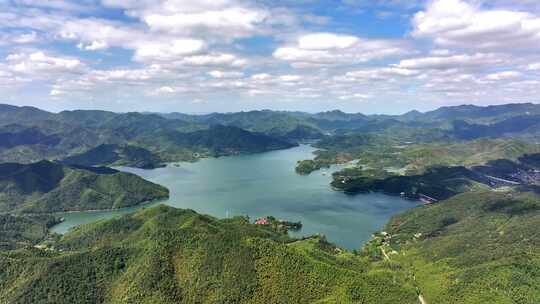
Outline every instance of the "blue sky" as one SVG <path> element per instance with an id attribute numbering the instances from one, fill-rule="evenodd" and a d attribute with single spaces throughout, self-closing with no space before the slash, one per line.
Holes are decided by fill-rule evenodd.
<path id="1" fill-rule="evenodd" d="M 83 0 L 76 1 L 44 0 L 0 0 L 0 102 L 18 105 L 30 105 L 54 111 L 66 109 L 101 109 L 117 111 L 175 111 L 192 113 L 223 112 L 258 109 L 299 110 L 313 112 L 336 109 L 352 112 L 377 113 L 401 113 L 413 109 L 425 111 L 446 105 L 469 104 L 483 105 L 516 102 L 537 102 L 540 91 L 540 5 L 537 0 L 321 0 Z"/>

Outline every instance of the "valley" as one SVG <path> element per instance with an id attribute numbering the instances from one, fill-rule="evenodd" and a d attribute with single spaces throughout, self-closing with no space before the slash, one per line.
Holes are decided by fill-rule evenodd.
<path id="1" fill-rule="evenodd" d="M 0 304 L 540 304 L 540 0 L 298 0 L 0 0 Z"/>
<path id="2" fill-rule="evenodd" d="M 302 303 L 475 303 L 479 300 L 498 304 L 521 298 L 521 303 L 536 303 L 540 298 L 537 290 L 539 237 L 533 228 L 539 214 L 540 149 L 536 128 L 514 126 L 510 128 L 500 126 L 536 109 L 536 105 L 524 104 L 481 109 L 464 106 L 399 116 L 368 116 L 335 111 L 315 114 L 265 111 L 201 115 L 118 113 L 95 111 L 51 113 L 31 108 L 8 107 L 9 115 L 0 115 L 3 131 L 0 155 L 7 162 L 0 165 L 0 265 L 0 300 L 9 303 L 126 303 L 130 302 L 189 303 L 286 303 L 292 301 Z M 471 126 L 482 125 L 477 136 L 463 137 L 461 124 L 456 129 L 455 116 Z M 12 117 L 19 117 L 18 124 L 13 126 Z M 36 118 L 24 121 L 28 113 Z M 484 131 L 491 128 L 503 128 L 498 131 Z"/>

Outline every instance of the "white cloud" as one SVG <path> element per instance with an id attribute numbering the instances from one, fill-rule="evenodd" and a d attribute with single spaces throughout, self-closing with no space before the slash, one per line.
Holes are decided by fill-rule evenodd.
<path id="1" fill-rule="evenodd" d="M 16 5 L 20 5 L 25 6 L 36 8 L 41 8 L 58 10 L 67 11 L 87 11 L 93 8 L 92 7 L 84 4 L 80 1 L 81 3 L 74 2 L 62 0 L 45 0 L 47 1 L 39 0 L 12 0 Z"/>
<path id="2" fill-rule="evenodd" d="M 150 31 L 172 34 L 208 36 L 221 40 L 228 40 L 252 35 L 261 31 L 269 19 L 278 19 L 278 15 L 270 17 L 271 11 L 250 1 L 234 0 L 202 0 L 198 1 L 190 0 L 125 1 L 121 0 L 103 0 L 104 4 L 109 6 L 126 9 L 127 14 L 138 19 L 149 27 Z"/>
<path id="3" fill-rule="evenodd" d="M 79 49 L 90 50 L 92 51 L 104 49 L 108 48 L 108 44 L 104 41 L 92 41 L 91 43 L 86 45 L 82 43 L 79 43 L 77 46 Z"/>
<path id="4" fill-rule="evenodd" d="M 161 94 L 168 94 L 175 93 L 176 91 L 175 89 L 169 86 L 162 86 L 156 90 L 156 93 Z"/>
<path id="5" fill-rule="evenodd" d="M 288 45 L 280 47 L 274 51 L 273 56 L 278 59 L 290 62 L 294 67 L 309 67 L 325 65 L 339 65 L 365 62 L 370 60 L 403 55 L 410 52 L 409 47 L 406 43 L 396 40 L 368 39 L 362 39 L 358 37 L 325 33 L 316 33 L 299 36 L 296 45 Z"/>
<path id="6" fill-rule="evenodd" d="M 66 93 L 67 92 L 60 90 L 52 88 L 49 94 L 49 95 L 54 97 L 57 96 L 65 95 Z"/>
<path id="7" fill-rule="evenodd" d="M 502 80 L 513 79 L 518 78 L 522 76 L 522 73 L 515 71 L 504 71 L 502 72 L 492 73 L 486 76 L 486 79 L 489 80 L 498 81 Z"/>
<path id="8" fill-rule="evenodd" d="M 239 58 L 234 54 L 222 53 L 215 53 L 211 54 L 199 55 L 193 56 L 189 56 L 176 63 L 180 66 L 186 65 L 201 66 L 221 66 L 240 67 L 246 65 L 246 60 Z"/>
<path id="9" fill-rule="evenodd" d="M 236 37 L 240 37 L 252 33 L 255 29 L 257 24 L 262 22 L 267 16 L 265 12 L 238 7 L 216 10 L 197 12 L 181 12 L 169 15 L 159 14 L 151 14 L 143 17 L 145 23 L 149 26 L 151 30 L 168 32 L 173 33 L 191 33 L 199 29 L 217 30 L 226 35 L 232 35 Z"/>
<path id="10" fill-rule="evenodd" d="M 506 61 L 496 54 L 486 53 L 477 53 L 472 55 L 467 54 L 463 54 L 447 56 L 442 56 L 422 57 L 418 58 L 401 60 L 398 64 L 394 65 L 398 68 L 407 69 L 439 69 L 466 68 L 490 65 L 502 64 Z"/>
<path id="11" fill-rule="evenodd" d="M 363 100 L 372 98 L 372 96 L 368 94 L 354 93 L 356 94 L 348 95 L 344 95 L 337 97 L 342 100 L 347 100 L 358 99 Z"/>
<path id="12" fill-rule="evenodd" d="M 360 40 L 356 37 L 347 35 L 338 35 L 330 33 L 317 33 L 301 36 L 298 40 L 298 48 L 306 50 L 316 50 L 339 49 L 343 49 L 348 48 L 352 46 Z"/>
<path id="13" fill-rule="evenodd" d="M 72 58 L 50 56 L 41 51 L 36 51 L 29 53 L 19 53 L 11 54 L 6 57 L 6 61 L 8 62 L 8 68 L 14 72 L 31 74 L 34 73 L 42 73 L 42 76 L 49 76 L 45 73 L 58 72 L 67 72 L 71 73 L 76 72 L 80 72 L 85 69 L 85 65 L 80 60 Z"/>
<path id="14" fill-rule="evenodd" d="M 251 76 L 251 79 L 258 81 L 260 81 L 269 80 L 272 76 L 270 74 L 264 73 L 259 73 Z"/>
<path id="15" fill-rule="evenodd" d="M 299 75 L 281 75 L 279 78 L 279 80 L 286 82 L 293 82 L 301 80 L 303 78 Z"/>
<path id="16" fill-rule="evenodd" d="M 40 39 L 38 35 L 35 31 L 32 31 L 28 32 L 19 32 L 11 33 L 13 32 L 5 33 L 1 33 L 0 31 L 0 45 L 5 45 L 10 46 L 14 44 L 29 44 L 38 42 Z"/>
<path id="17" fill-rule="evenodd" d="M 209 75 L 214 78 L 239 78 L 243 76 L 244 75 L 242 72 L 234 71 L 226 72 L 228 71 L 215 70 L 211 70 L 213 71 L 208 72 L 208 76 Z"/>
<path id="18" fill-rule="evenodd" d="M 192 39 L 178 39 L 167 43 L 154 43 L 150 42 L 146 44 L 139 45 L 135 51 L 134 60 L 142 62 L 167 61 L 172 61 L 179 60 L 185 57 L 185 56 L 201 52 L 205 47 L 204 41 Z"/>
<path id="19" fill-rule="evenodd" d="M 420 74 L 420 72 L 416 70 L 412 70 L 403 68 L 393 67 L 384 67 L 380 68 L 375 68 L 359 70 L 351 71 L 346 73 L 346 77 L 349 78 L 359 80 L 357 79 L 370 80 L 385 80 L 394 77 L 405 77 L 416 76 Z"/>
<path id="20" fill-rule="evenodd" d="M 144 69 L 132 69 L 128 70 L 97 70 L 93 71 L 86 76 L 90 79 L 97 81 L 123 81 L 121 82 L 130 81 L 145 81 L 150 79 L 157 74 L 155 71 Z"/>
<path id="21" fill-rule="evenodd" d="M 35 33 L 37 32 L 31 31 L 33 32 L 25 33 L 21 34 L 16 36 L 11 39 L 12 42 L 20 44 L 24 44 L 33 43 L 38 41 L 38 35 Z"/>
<path id="22" fill-rule="evenodd" d="M 528 65 L 527 68 L 528 70 L 539 71 L 540 71 L 540 62 L 536 63 L 533 63 Z"/>
<path id="23" fill-rule="evenodd" d="M 503 50 L 528 50 L 540 48 L 540 18 L 532 13 L 498 9 L 486 9 L 462 0 L 436 0 L 431 2 L 425 10 L 417 13 L 413 20 L 414 29 L 413 36 L 418 37 L 425 37 L 432 38 L 436 44 L 445 47 L 456 47 L 474 49 Z"/>
<path id="24" fill-rule="evenodd" d="M 123 24 L 118 22 L 113 22 L 100 19 L 71 19 L 64 22 L 57 28 L 51 30 L 58 38 L 68 40 L 74 40 L 78 42 L 78 48 L 86 50 L 101 50 L 113 47 L 120 47 L 128 49 L 135 49 L 137 46 L 154 41 L 153 37 L 149 36 L 141 29 Z"/>

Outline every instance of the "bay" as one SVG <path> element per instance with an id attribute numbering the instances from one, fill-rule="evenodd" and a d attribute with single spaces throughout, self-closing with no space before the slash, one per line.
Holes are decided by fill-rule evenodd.
<path id="1" fill-rule="evenodd" d="M 123 171 L 130 172 L 170 189 L 170 196 L 168 200 L 150 205 L 162 203 L 179 208 L 192 209 L 198 212 L 221 218 L 247 214 L 251 219 L 271 215 L 277 218 L 292 221 L 301 221 L 303 225 L 302 230 L 290 233 L 294 236 L 304 236 L 323 233 L 332 242 L 349 249 L 358 249 L 369 239 L 372 233 L 381 229 L 391 216 L 406 209 L 414 207 L 418 203 L 378 193 L 363 194 L 351 196 L 330 189 L 331 172 L 339 168 L 338 166 L 303 176 L 296 174 L 294 170 L 297 160 L 313 158 L 314 147 L 302 145 L 294 148 L 257 154 L 234 156 L 206 159 L 193 163 L 182 163 L 152 170 L 129 168 L 117 168 Z M 120 210 L 91 212 L 70 213 L 62 215 L 66 221 L 52 228 L 54 232 L 63 233 L 76 226 L 129 213 L 144 207 L 134 207 Z"/>

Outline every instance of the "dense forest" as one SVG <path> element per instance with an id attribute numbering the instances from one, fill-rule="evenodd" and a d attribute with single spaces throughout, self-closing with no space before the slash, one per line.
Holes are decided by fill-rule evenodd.
<path id="1" fill-rule="evenodd" d="M 231 113 L 215 113 L 202 115 L 147 113 L 116 113 L 104 111 L 80 110 L 52 113 L 35 108 L 0 105 L 0 161 L 29 163 L 44 159 L 61 160 L 89 165 L 121 165 L 145 168 L 156 168 L 167 162 L 194 160 L 204 157 L 268 151 L 290 147 L 299 142 L 323 139 L 319 146 L 333 152 L 317 158 L 317 164 L 303 163 L 298 172 L 306 173 L 324 166 L 351 158 L 355 148 L 383 144 L 388 147 L 409 144 L 427 144 L 461 142 L 475 139 L 516 138 L 527 140 L 538 138 L 540 127 L 540 106 L 533 104 L 511 104 L 490 107 L 467 106 L 445 107 L 427 113 L 411 112 L 400 115 L 370 115 L 345 113 L 340 111 L 315 113 L 272 111 L 268 110 Z M 96 153 L 104 153 L 104 159 L 95 159 Z"/>
<path id="2" fill-rule="evenodd" d="M 41 161 L 36 163 L 26 164 L 8 163 L 0 164 L 0 214 L 5 212 L 44 213 L 67 211 L 97 210 L 102 209 L 113 209 L 131 206 L 154 200 L 168 197 L 168 189 L 145 180 L 134 174 L 120 172 L 111 168 L 97 167 L 67 166 L 48 161 Z"/>
<path id="3" fill-rule="evenodd" d="M 416 291 L 406 271 L 384 261 L 373 263 L 366 258 L 338 249 L 323 238 L 315 237 L 297 241 L 269 227 L 250 224 L 248 219 L 241 217 L 223 220 L 197 214 L 192 211 L 160 206 L 120 218 L 79 227 L 56 242 L 48 241 L 47 246 L 38 248 L 32 247 L 11 251 L 0 251 L 0 301 L 10 303 L 276 303 L 417 303 Z"/>
<path id="4" fill-rule="evenodd" d="M 35 221 L 34 226 L 26 224 L 20 234 L 9 233 L 19 246 L 0 250 L 0 301 L 11 303 L 235 303 L 417 303 L 419 294 L 429 303 L 535 303 L 540 300 L 539 247 L 537 226 L 540 219 L 540 200 L 536 194 L 528 192 L 503 192 L 481 191 L 462 194 L 435 205 L 418 207 L 397 216 L 361 250 L 351 252 L 338 248 L 321 236 L 299 240 L 291 238 L 271 225 L 253 225 L 245 216 L 220 220 L 191 211 L 162 206 L 146 209 L 119 218 L 81 226 L 61 237 L 45 236 L 42 229 L 50 219 L 23 219 L 18 221 Z M 8 217 L 10 231 L 23 227 Z"/>

